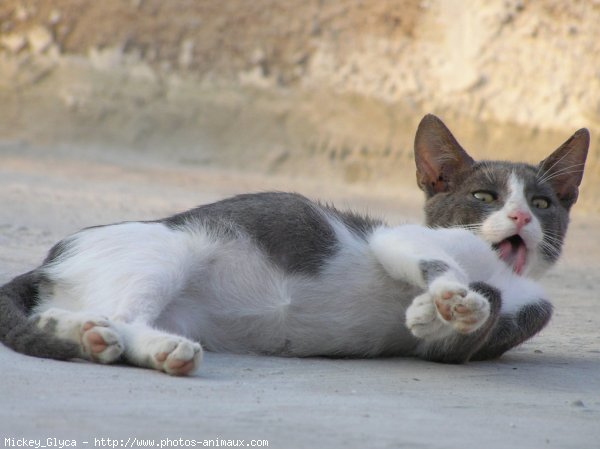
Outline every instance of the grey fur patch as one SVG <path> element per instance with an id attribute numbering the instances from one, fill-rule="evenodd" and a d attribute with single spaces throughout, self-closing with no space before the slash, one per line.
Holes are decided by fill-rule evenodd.
<path id="1" fill-rule="evenodd" d="M 339 220 L 352 232 L 356 235 L 366 240 L 367 238 L 374 229 L 384 224 L 382 220 L 375 219 L 371 217 L 350 211 L 340 211 L 330 204 L 323 205 L 319 203 L 318 206 L 321 207 L 331 215 L 335 216 Z"/>
<path id="2" fill-rule="evenodd" d="M 46 322 L 43 328 L 43 331 L 48 333 L 51 334 L 55 334 L 58 325 L 58 321 L 57 320 L 53 318 L 49 318 Z"/>
<path id="3" fill-rule="evenodd" d="M 60 258 L 65 255 L 68 249 L 68 244 L 67 240 L 62 240 L 53 246 L 48 253 L 46 259 L 44 260 L 44 264 L 48 264 L 56 261 Z"/>
<path id="4" fill-rule="evenodd" d="M 502 315 L 496 327 L 490 335 L 487 342 L 473 355 L 472 360 L 485 360 L 497 358 L 510 349 L 521 344 L 535 335 L 543 329 L 547 324 L 552 316 L 553 308 L 550 302 L 541 299 L 540 301 L 529 304 L 520 309 L 516 315 Z"/>
<path id="5" fill-rule="evenodd" d="M 41 284 L 48 281 L 36 270 L 35 270 L 17 277 L 0 288 L 0 340 L 9 347 L 18 352 L 32 356 L 62 360 L 75 358 L 80 356 L 79 346 L 75 343 L 57 338 L 46 332 L 37 328 L 37 323 L 35 319 L 28 319 L 27 314 L 35 304 L 37 300 L 38 290 Z"/>
<path id="6" fill-rule="evenodd" d="M 228 235 L 233 238 L 241 234 L 249 236 L 276 265 L 291 273 L 317 274 L 325 263 L 336 253 L 338 242 L 334 231 L 326 216 L 331 216 L 337 218 L 356 234 L 362 236 L 375 226 L 375 221 L 352 213 L 342 213 L 331 207 L 318 204 L 298 194 L 277 192 L 240 195 L 214 203 L 199 207 L 160 221 L 171 228 L 203 227 L 219 235 Z"/>
<path id="7" fill-rule="evenodd" d="M 438 260 L 433 260 L 429 261 L 422 261 L 418 264 L 423 278 L 426 284 L 430 284 L 433 280 L 448 271 L 449 267 L 445 262 Z"/>
<path id="8" fill-rule="evenodd" d="M 553 307 L 551 303 L 547 301 L 541 301 L 536 303 L 530 304 L 522 308 L 517 315 L 517 324 L 525 340 L 533 336 L 542 330 L 549 321 L 552 315 Z"/>

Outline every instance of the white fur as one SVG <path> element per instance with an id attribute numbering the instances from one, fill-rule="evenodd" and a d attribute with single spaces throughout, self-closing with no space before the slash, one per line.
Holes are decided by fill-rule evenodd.
<path id="1" fill-rule="evenodd" d="M 439 230 L 432 232 L 432 230 L 425 227 L 413 225 L 407 225 L 397 228 L 380 228 L 370 237 L 370 246 L 377 258 L 391 276 L 397 279 L 411 279 L 423 288 L 427 287 L 425 281 L 421 276 L 420 261 L 434 260 L 443 262 L 452 268 L 451 272 L 456 281 L 464 283 L 468 281 L 467 277 L 455 259 L 446 252 L 444 247 L 435 242 L 431 242 L 431 236 L 443 237 Z M 446 234 L 451 238 L 455 234 L 462 234 L 461 230 L 453 230 Z"/>
<path id="2" fill-rule="evenodd" d="M 242 237 L 220 237 L 199 229 L 172 229 L 160 223 L 129 223 L 88 229 L 70 238 L 68 251 L 43 270 L 54 286 L 43 290 L 36 313 L 70 323 L 71 331 L 60 334 L 79 341 L 83 324 L 98 316 L 106 316 L 111 324 L 107 327 L 116 332 L 125 357 L 132 363 L 161 370 L 173 374 L 187 374 L 197 368 L 202 355 L 198 340 L 206 349 L 242 353 L 268 353 L 297 356 L 324 355 L 372 356 L 389 353 L 412 355 L 423 341 L 435 341 L 454 332 L 472 332 L 482 324 L 490 313 L 487 301 L 467 288 L 470 282 L 485 281 L 502 290 L 509 311 L 521 304 L 542 298 L 543 293 L 532 283 L 511 273 L 484 241 L 463 229 L 431 229 L 412 225 L 377 229 L 366 242 L 334 218 L 328 217 L 339 241 L 339 249 L 316 276 L 286 273 L 273 264 L 250 239 Z M 435 299 L 450 289 L 466 292 L 454 298 L 452 305 L 466 305 L 476 324 L 462 326 L 459 319 L 448 321 L 433 311 Z M 427 287 L 418 264 L 424 260 L 443 261 L 449 268 L 434 287 Z M 176 366 L 186 362 L 185 369 L 170 369 L 169 364 Z M 68 313 L 58 318 L 56 307 Z"/>

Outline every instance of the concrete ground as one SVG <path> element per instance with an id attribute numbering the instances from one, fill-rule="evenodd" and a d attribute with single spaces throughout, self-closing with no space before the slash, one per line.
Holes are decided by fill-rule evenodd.
<path id="1" fill-rule="evenodd" d="M 22 356 L 0 345 L 0 446 L 23 447 L 23 439 L 41 439 L 41 445 L 59 447 L 74 443 L 79 447 L 122 446 L 136 447 L 152 441 L 175 446 L 225 445 L 227 440 L 244 440 L 242 446 L 259 445 L 275 448 L 575 448 L 598 448 L 600 440 L 600 302 L 596 293 L 600 248 L 599 217 L 575 214 L 562 262 L 542 281 L 554 299 L 556 313 L 550 325 L 542 334 L 496 361 L 453 366 L 399 358 L 368 360 L 292 359 L 207 353 L 198 376 L 177 379 L 157 372 L 124 366 L 102 366 L 79 362 L 59 362 Z M 416 191 L 366 192 L 359 189 L 328 186 L 326 180 L 277 179 L 172 165 L 132 153 L 117 156 L 101 153 L 74 156 L 69 149 L 58 149 L 52 153 L 17 142 L 0 143 L 0 283 L 38 265 L 51 245 L 68 233 L 88 225 L 125 220 L 155 218 L 238 192 L 272 189 L 291 190 L 385 216 L 393 223 L 406 219 L 419 220 L 420 194 Z"/>

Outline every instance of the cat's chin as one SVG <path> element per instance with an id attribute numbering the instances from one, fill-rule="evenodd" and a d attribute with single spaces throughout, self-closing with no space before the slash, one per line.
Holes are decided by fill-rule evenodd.
<path id="1" fill-rule="evenodd" d="M 528 262 L 528 249 L 526 244 L 522 237 L 516 234 L 515 234 L 492 245 L 497 252 L 501 260 L 511 267 L 516 274 L 521 275 L 523 274 Z"/>

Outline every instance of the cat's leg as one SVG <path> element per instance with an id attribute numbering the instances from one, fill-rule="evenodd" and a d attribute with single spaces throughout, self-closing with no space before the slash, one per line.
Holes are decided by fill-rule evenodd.
<path id="1" fill-rule="evenodd" d="M 393 278 L 402 280 L 422 288 L 425 292 L 413 300 L 406 313 L 406 325 L 416 337 L 429 340 L 443 338 L 456 332 L 465 334 L 475 331 L 485 323 L 490 315 L 490 304 L 484 295 L 470 288 L 467 275 L 454 259 L 441 249 L 441 245 L 436 240 L 441 235 L 437 231 L 421 227 L 405 226 L 399 228 L 378 230 L 373 236 L 370 242 L 373 253 L 385 269 Z"/>
<path id="2" fill-rule="evenodd" d="M 404 281 L 427 290 L 432 281 L 442 276 L 447 280 L 466 285 L 468 280 L 466 274 L 456 262 L 437 242 L 438 233 L 434 230 L 418 226 L 403 226 L 396 228 L 383 228 L 376 230 L 370 238 L 369 245 L 373 254 L 385 270 L 392 278 Z"/>
<path id="3" fill-rule="evenodd" d="M 173 295 L 163 295 L 152 289 L 141 287 L 134 289 L 130 287 L 126 289 L 127 294 L 123 295 L 114 313 L 110 316 L 112 324 L 116 327 L 124 342 L 124 348 L 123 359 L 132 365 L 159 370 L 172 375 L 189 375 L 197 370 L 202 358 L 202 349 L 200 344 L 183 337 L 154 328 L 148 323 L 154 323 L 170 302 Z"/>
<path id="4" fill-rule="evenodd" d="M 118 297 L 119 299 L 112 311 L 107 311 L 112 325 L 116 328 L 123 341 L 124 347 L 122 357 L 125 362 L 137 366 L 159 370 L 172 375 L 187 375 L 196 371 L 199 366 L 202 356 L 202 350 L 200 344 L 183 337 L 156 329 L 152 325 L 177 295 L 176 289 L 172 289 L 169 279 L 165 279 L 165 273 L 158 270 L 153 273 L 146 273 L 125 285 L 121 285 L 113 294 L 106 294 L 106 300 L 98 303 L 103 304 L 109 303 L 109 297 Z"/>
<path id="5" fill-rule="evenodd" d="M 189 375 L 194 373 L 198 368 L 202 359 L 202 349 L 200 344 L 183 337 L 162 331 L 140 322 L 127 323 L 115 320 L 114 324 L 123 338 L 125 343 L 124 359 L 132 365 L 154 369 L 173 375 Z"/>
<path id="6" fill-rule="evenodd" d="M 98 363 L 113 363 L 121 357 L 124 349 L 123 339 L 112 323 L 105 317 L 53 308 L 36 314 L 31 317 L 38 327 L 50 335 L 76 344 L 80 352 L 79 357 Z"/>
<path id="7" fill-rule="evenodd" d="M 539 333 L 547 324 L 552 316 L 553 306 L 545 297 L 544 292 L 534 283 L 526 279 L 512 275 L 510 279 L 503 280 L 502 284 L 503 303 L 499 318 L 497 323 L 481 348 L 472 356 L 471 360 L 485 360 L 497 358 L 510 349 L 517 346 Z"/>
<path id="8" fill-rule="evenodd" d="M 200 344 L 179 336 L 160 331 L 142 323 L 127 323 L 85 313 L 68 311 L 56 308 L 52 308 L 34 315 L 32 319 L 40 329 L 53 336 L 77 344 L 80 349 L 80 358 L 99 363 L 112 363 L 121 359 L 134 365 L 158 370 L 174 375 L 189 375 L 198 369 L 202 356 L 202 350 Z"/>

